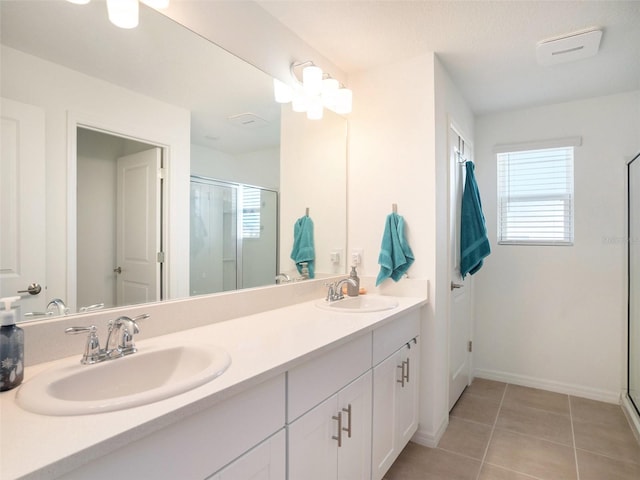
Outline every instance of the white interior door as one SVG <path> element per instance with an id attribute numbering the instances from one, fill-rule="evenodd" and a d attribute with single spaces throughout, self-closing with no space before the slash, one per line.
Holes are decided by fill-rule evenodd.
<path id="1" fill-rule="evenodd" d="M 450 293 L 449 326 L 449 410 L 453 407 L 467 385 L 469 385 L 472 378 L 471 371 L 471 356 L 470 347 L 472 328 L 472 285 L 469 275 L 463 280 L 460 274 L 460 225 L 462 198 L 465 178 L 465 169 L 463 161 L 457 153 L 461 150 L 464 158 L 470 159 L 471 150 L 467 147 L 464 152 L 464 141 L 452 127 L 449 133 L 450 171 L 450 223 L 449 234 L 450 256 Z"/>
<path id="2" fill-rule="evenodd" d="M 117 165 L 117 215 L 116 238 L 116 299 L 118 305 L 130 305 L 160 300 L 160 264 L 157 260 L 161 245 L 160 226 L 160 184 L 161 148 L 153 148 L 142 152 L 118 158 Z"/>
<path id="3" fill-rule="evenodd" d="M 3 297 L 20 295 L 16 292 L 26 290 L 30 284 L 39 284 L 43 290 L 37 295 L 22 293 L 21 308 L 23 314 L 29 312 L 44 312 L 46 305 L 45 252 L 46 248 L 45 191 L 45 115 L 41 108 L 2 98 L 1 102 L 0 175 L 0 295 Z"/>

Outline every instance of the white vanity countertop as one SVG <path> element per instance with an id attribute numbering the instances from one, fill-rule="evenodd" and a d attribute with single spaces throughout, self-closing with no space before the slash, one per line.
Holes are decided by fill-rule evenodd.
<path id="1" fill-rule="evenodd" d="M 251 386 L 278 375 L 324 351 L 372 330 L 393 319 L 399 314 L 418 308 L 426 303 L 426 298 L 406 297 L 394 297 L 400 305 L 392 310 L 367 313 L 336 313 L 314 307 L 314 302 L 307 302 L 137 342 L 139 351 L 158 344 L 173 345 L 192 342 L 207 343 L 225 348 L 233 359 L 230 367 L 223 375 L 197 388 L 167 399 L 139 407 L 99 414 L 74 416 L 49 416 L 30 413 L 19 407 L 14 400 L 19 388 L 0 394 L 0 478 L 7 480 L 18 478 L 49 479 L 65 473 L 190 415 L 203 410 Z M 41 371 L 69 362 L 68 358 L 29 367 L 25 370 L 25 382 Z M 71 359 L 79 362 L 81 355 L 79 351 Z"/>

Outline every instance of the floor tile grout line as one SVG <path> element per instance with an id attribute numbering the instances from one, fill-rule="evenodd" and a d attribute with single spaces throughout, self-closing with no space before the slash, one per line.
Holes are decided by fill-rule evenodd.
<path id="1" fill-rule="evenodd" d="M 568 396 L 569 410 L 570 421 L 571 425 L 571 429 L 573 444 L 573 448 L 575 464 L 576 472 L 576 480 L 580 480 L 580 472 L 578 462 L 577 450 L 575 432 L 574 428 L 573 415 L 571 402 L 571 398 L 572 397 Z"/>
<path id="2" fill-rule="evenodd" d="M 545 479 L 530 474 L 517 471 L 498 464 L 496 464 L 489 462 L 484 462 L 484 464 L 496 467 L 502 470 L 504 470 L 510 472 L 515 473 L 520 476 L 524 476 L 532 479 L 539 480 L 545 480 Z"/>
<path id="3" fill-rule="evenodd" d="M 496 425 L 496 430 L 507 432 L 515 435 L 548 443 L 562 447 L 568 448 L 570 449 L 574 448 L 573 445 L 568 444 L 542 437 L 542 436 L 533 435 L 528 433 L 523 433 L 523 432 L 503 427 L 497 427 Z"/>
<path id="4" fill-rule="evenodd" d="M 637 462 L 619 457 L 615 457 L 605 453 L 594 450 L 583 448 L 576 448 L 576 451 L 579 450 L 587 453 L 605 458 L 609 460 L 626 464 L 635 465 L 640 465 L 640 461 Z"/>
<path id="5" fill-rule="evenodd" d="M 485 450 L 482 458 L 480 463 L 480 467 L 475 480 L 479 480 L 486 458 L 496 427 L 500 413 L 506 394 L 509 385 L 505 384 L 501 399 L 498 408 L 498 410 L 496 414 Z"/>

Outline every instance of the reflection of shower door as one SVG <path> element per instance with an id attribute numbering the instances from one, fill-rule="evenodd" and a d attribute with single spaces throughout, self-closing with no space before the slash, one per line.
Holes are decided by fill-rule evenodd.
<path id="1" fill-rule="evenodd" d="M 628 164 L 628 301 L 628 395 L 640 416 L 640 154 Z"/>
<path id="2" fill-rule="evenodd" d="M 197 295 L 274 284 L 277 265 L 277 193 L 260 188 L 223 182 L 199 177 L 192 177 L 191 183 L 190 282 L 190 295 Z"/>
<path id="3" fill-rule="evenodd" d="M 190 283 L 190 295 L 197 295 L 237 289 L 237 188 L 233 185 L 226 185 L 217 182 L 191 181 Z"/>

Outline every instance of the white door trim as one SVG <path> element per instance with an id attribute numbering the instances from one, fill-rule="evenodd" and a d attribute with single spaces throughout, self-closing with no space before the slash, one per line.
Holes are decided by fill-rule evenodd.
<path id="1" fill-rule="evenodd" d="M 77 191 L 75 187 L 77 183 L 77 128 L 84 128 L 156 146 L 162 149 L 163 165 L 165 172 L 163 190 L 169 193 L 170 147 L 166 143 L 155 137 L 154 133 L 143 127 L 135 125 L 126 125 L 121 122 L 69 110 L 67 114 L 67 221 L 66 229 L 67 235 L 67 254 L 66 297 L 64 301 L 73 313 L 78 310 L 77 298 Z M 169 247 L 168 239 L 169 223 L 169 194 L 162 194 L 162 245 L 166 252 Z M 166 262 L 162 272 L 163 298 L 167 297 L 169 273 L 168 263 Z"/>

